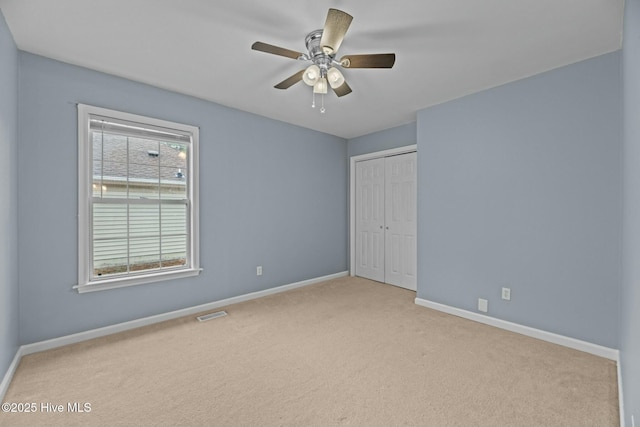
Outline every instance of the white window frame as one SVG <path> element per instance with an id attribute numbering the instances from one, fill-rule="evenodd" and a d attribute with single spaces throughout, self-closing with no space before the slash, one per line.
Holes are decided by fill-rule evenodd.
<path id="1" fill-rule="evenodd" d="M 198 168 L 199 150 L 199 127 L 192 126 L 83 104 L 78 104 L 78 284 L 74 287 L 80 293 L 98 291 L 180 278 L 196 276 L 201 272 L 199 257 L 199 174 Z M 192 135 L 188 158 L 188 195 L 190 207 L 189 211 L 188 228 L 189 235 L 187 253 L 188 253 L 187 268 L 173 270 L 144 272 L 128 275 L 91 279 L 91 225 L 92 171 L 92 141 L 90 137 L 89 118 L 95 115 L 153 126 L 178 130 Z"/>

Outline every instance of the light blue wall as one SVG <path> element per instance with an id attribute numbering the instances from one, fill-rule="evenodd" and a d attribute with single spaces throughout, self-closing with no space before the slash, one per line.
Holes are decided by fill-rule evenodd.
<path id="1" fill-rule="evenodd" d="M 623 270 L 620 344 L 626 425 L 631 427 L 631 415 L 634 414 L 636 426 L 640 426 L 640 0 L 626 0 L 625 5 L 624 42 L 623 46 L 624 130 L 624 216 L 623 227 L 624 235 L 623 258 Z"/>
<path id="2" fill-rule="evenodd" d="M 380 151 L 416 144 L 416 122 L 411 123 L 377 132 L 348 140 L 348 157 Z"/>
<path id="3" fill-rule="evenodd" d="M 19 187 L 22 195 L 19 202 L 20 343 L 29 343 L 303 280 L 347 270 L 347 195 L 346 140 L 108 75 L 21 52 L 19 98 Z M 200 175 L 201 261 L 204 272 L 200 277 L 79 295 L 70 288 L 77 282 L 77 132 L 76 106 L 78 102 L 200 126 Z M 263 265 L 265 275 L 256 277 L 256 265 Z"/>
<path id="4" fill-rule="evenodd" d="M 17 162 L 18 142 L 17 126 L 18 96 L 17 88 L 18 80 L 18 53 L 11 34 L 0 11 L 0 177 L 0 382 L 17 351 L 18 343 L 18 242 L 17 238 L 18 220 L 17 210 L 18 178 Z"/>
<path id="5" fill-rule="evenodd" d="M 615 52 L 419 111 L 417 124 L 419 190 L 418 195 L 418 297 L 472 311 L 477 311 L 477 298 L 488 298 L 490 316 L 613 348 L 618 348 L 622 200 L 621 145 L 621 54 Z M 500 299 L 502 286 L 511 288 L 511 302 Z"/>

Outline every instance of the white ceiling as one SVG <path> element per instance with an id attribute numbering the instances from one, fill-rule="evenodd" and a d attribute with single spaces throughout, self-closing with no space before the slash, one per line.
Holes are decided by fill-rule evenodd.
<path id="1" fill-rule="evenodd" d="M 621 45 L 624 0 L 399 0 L 383 2 L 368 0 L 106 0 L 0 0 L 0 6 L 19 49 L 205 99 L 231 107 L 346 138 L 350 138 L 414 121 L 416 110 L 618 49 Z M 325 98 L 326 114 L 311 108 L 311 88 L 300 82 L 287 90 L 276 90 L 273 86 L 306 66 L 303 62 L 250 50 L 253 41 L 261 41 L 297 51 L 305 51 L 304 38 L 309 31 L 322 28 L 330 6 L 350 13 L 354 18 L 338 54 L 397 53 L 394 69 L 346 69 L 343 73 L 354 92 L 340 99 L 330 92 Z"/>

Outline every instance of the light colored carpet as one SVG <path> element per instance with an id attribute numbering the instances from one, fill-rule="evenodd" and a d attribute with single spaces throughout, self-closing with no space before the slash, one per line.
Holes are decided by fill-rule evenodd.
<path id="1" fill-rule="evenodd" d="M 201 323 L 192 316 L 23 357 L 4 401 L 63 404 L 64 413 L 0 414 L 0 425 L 105 425 L 253 425 L 258 426 L 305 425 L 543 426 L 617 426 L 619 422 L 615 362 L 414 305 L 415 293 L 359 278 L 343 278 L 227 307 L 228 316 Z M 90 413 L 66 413 L 67 402 L 91 403 Z"/>

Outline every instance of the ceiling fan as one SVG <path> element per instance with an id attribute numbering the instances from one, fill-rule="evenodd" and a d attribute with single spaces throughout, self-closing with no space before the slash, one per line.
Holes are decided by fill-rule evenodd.
<path id="1" fill-rule="evenodd" d="M 347 68 L 392 68 L 395 62 L 395 53 L 347 55 L 335 60 L 336 54 L 352 21 L 353 17 L 347 13 L 337 9 L 329 8 L 324 28 L 310 32 L 305 39 L 306 53 L 294 51 L 258 41 L 250 47 L 255 50 L 312 63 L 307 68 L 296 73 L 274 86 L 278 89 L 287 89 L 302 80 L 308 85 L 313 87 L 314 100 L 311 107 L 315 107 L 315 94 L 327 94 L 327 86 L 331 87 L 338 97 L 350 94 L 352 90 L 345 80 L 338 67 Z M 325 109 L 323 104 L 319 112 L 324 113 Z"/>

